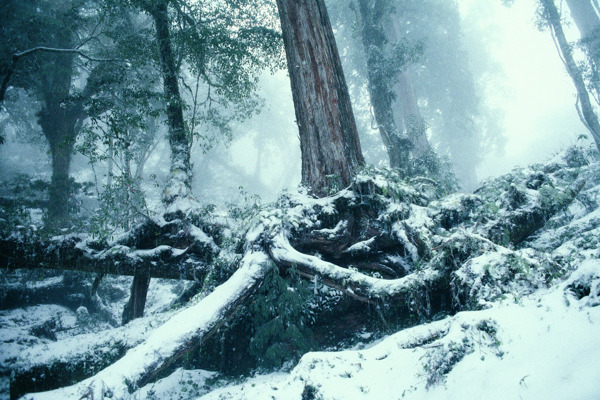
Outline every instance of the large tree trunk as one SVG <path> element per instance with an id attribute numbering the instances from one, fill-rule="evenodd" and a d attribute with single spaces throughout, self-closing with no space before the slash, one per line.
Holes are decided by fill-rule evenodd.
<path id="1" fill-rule="evenodd" d="M 107 397 L 115 399 L 124 399 L 129 397 L 130 393 L 155 379 L 170 366 L 200 346 L 239 310 L 241 306 L 253 293 L 262 281 L 268 267 L 268 259 L 264 253 L 249 252 L 244 258 L 241 266 L 230 279 L 197 304 L 177 314 L 150 334 L 145 342 L 127 352 L 125 356 L 96 375 L 71 386 L 48 392 L 27 395 L 27 399 L 103 399 Z"/>
<path id="2" fill-rule="evenodd" d="M 600 124 L 597 116 L 593 109 L 585 83 L 579 68 L 573 57 L 572 49 L 565 36 L 561 23 L 559 13 L 553 0 L 540 0 L 543 7 L 544 16 L 557 42 L 567 70 L 573 82 L 577 92 L 578 100 L 578 106 L 580 106 L 580 112 L 582 120 L 591 134 L 599 150 L 600 150 Z"/>
<path id="3" fill-rule="evenodd" d="M 357 167 L 364 163 L 357 130 L 348 91 L 332 29 L 325 5 L 323 0 L 277 0 L 286 54 L 299 133 L 302 156 L 302 181 L 316 196 L 324 196 L 335 190 L 349 185 Z"/>
<path id="4" fill-rule="evenodd" d="M 161 68 L 166 101 L 169 135 L 169 142 L 171 150 L 171 164 L 170 175 L 164 195 L 163 200 L 167 205 L 174 203 L 179 198 L 184 198 L 191 194 L 192 171 L 190 161 L 190 140 L 186 132 L 183 113 L 183 101 L 180 94 L 178 83 L 178 72 L 172 50 L 169 27 L 168 8 L 166 0 L 159 0 L 146 7 L 146 11 L 150 13 L 154 20 L 156 31 L 156 36 L 161 64 Z"/>

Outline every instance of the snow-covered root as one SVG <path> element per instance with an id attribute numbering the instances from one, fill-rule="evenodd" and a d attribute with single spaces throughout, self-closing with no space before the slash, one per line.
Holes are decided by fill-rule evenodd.
<path id="1" fill-rule="evenodd" d="M 250 251 L 244 256 L 240 267 L 231 278 L 198 303 L 175 315 L 160 327 L 155 330 L 145 342 L 127 352 L 125 356 L 97 374 L 75 385 L 47 392 L 25 395 L 23 399 L 33 400 L 54 399 L 81 399 L 98 400 L 106 398 L 119 399 L 127 398 L 131 392 L 151 381 L 166 368 L 192 350 L 198 347 L 233 315 L 260 284 L 268 266 L 268 256 L 262 252 Z"/>
<path id="2" fill-rule="evenodd" d="M 272 238 L 268 250 L 271 257 L 276 264 L 291 268 L 296 268 L 301 275 L 307 278 L 315 279 L 326 285 L 339 290 L 352 297 L 364 302 L 373 303 L 378 299 L 406 295 L 415 291 L 431 288 L 444 277 L 440 272 L 432 269 L 426 269 L 420 272 L 410 274 L 402 278 L 389 280 L 372 277 L 350 269 L 344 268 L 320 259 L 320 258 L 302 253 L 293 248 L 282 231 Z"/>
<path id="3" fill-rule="evenodd" d="M 197 400 L 231 400 L 264 399 L 284 400 L 307 398 L 327 400 L 342 399 L 424 400 L 439 399 L 479 399 L 494 400 L 517 399 L 596 399 L 600 390 L 600 370 L 596 367 L 600 354 L 600 308 L 587 302 L 592 295 L 579 299 L 580 295 L 570 293 L 574 282 L 584 282 L 597 288 L 600 281 L 600 263 L 596 260 L 587 263 L 568 281 L 558 287 L 522 299 L 517 303 L 508 299 L 486 310 L 463 312 L 443 320 L 406 329 L 363 348 L 339 351 L 306 353 L 291 372 L 255 376 L 242 383 L 238 381 L 213 390 Z"/>

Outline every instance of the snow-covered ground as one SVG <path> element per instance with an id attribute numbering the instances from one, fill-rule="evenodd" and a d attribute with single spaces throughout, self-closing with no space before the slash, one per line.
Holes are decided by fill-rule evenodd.
<path id="1" fill-rule="evenodd" d="M 423 237 L 441 234 L 439 249 L 454 241 L 471 240 L 479 244 L 475 251 L 452 272 L 458 295 L 466 291 L 478 311 L 464 311 L 437 321 L 409 328 L 374 341 L 366 334 L 362 342 L 344 350 L 306 353 L 297 364 L 279 372 L 235 379 L 210 371 L 178 369 L 167 377 L 143 387 L 130 395 L 122 378 L 163 357 L 159 351 L 177 330 L 197 331 L 206 303 L 184 306 L 185 310 L 169 309 L 169 304 L 182 290 L 178 283 L 165 281 L 150 288 L 147 317 L 118 328 L 92 327 L 84 332 L 79 328 L 88 315 L 55 305 L 41 305 L 0 312 L 0 370 L 46 363 L 50 360 L 70 360 L 98 349 L 99 356 L 116 343 L 127 349 L 137 346 L 129 355 L 126 371 L 114 371 L 122 364 L 116 363 L 95 377 L 111 386 L 113 398 L 152 399 L 261 400 L 424 399 L 431 400 L 456 399 L 591 400 L 600 398 L 600 212 L 598 206 L 600 191 L 600 163 L 574 168 L 558 160 L 546 170 L 567 180 L 581 179 L 588 183 L 567 210 L 558 212 L 545 226 L 520 245 L 503 247 L 480 235 L 486 229 L 477 224 L 436 231 L 433 221 L 440 209 L 457 210 L 475 196 L 480 196 L 480 202 L 497 213 L 504 200 L 490 198 L 489 194 L 453 195 L 426 207 L 413 204 L 405 207 L 409 216 L 403 222 L 416 231 L 423 231 Z M 520 185 L 520 181 L 536 184 L 531 178 L 541 176 L 538 169 L 515 172 L 515 178 L 496 182 L 497 187 Z M 231 291 L 224 285 L 203 300 L 223 303 Z M 289 224 L 304 217 L 299 207 L 287 209 Z M 6 375 L 0 383 L 0 399 L 8 399 L 8 379 Z M 345 227 L 341 223 L 330 229 L 321 229 L 321 234 L 334 235 Z M 61 391 L 43 394 L 38 398 L 56 398 L 70 390 L 66 388 Z M 532 189 L 523 189 L 528 204 L 537 202 Z M 117 317 L 125 299 L 120 299 L 111 311 Z M 130 280 L 114 277 L 125 292 Z M 329 201 L 321 199 L 320 207 L 328 212 Z M 558 190 L 547 195 L 561 198 L 565 193 Z M 368 239 L 352 250 L 371 245 Z M 51 278 L 39 284 L 56 284 Z M 73 390 L 71 398 L 79 398 L 79 392 Z M 40 337 L 40 332 L 50 333 L 52 337 Z M 258 234 L 250 230 L 247 240 Z M 256 268 L 247 258 L 248 268 Z M 388 209 L 390 216 L 398 205 Z M 570 184 L 555 181 L 556 186 Z M 260 260 L 267 256 L 257 253 Z M 262 226 L 271 220 L 263 219 Z"/>
<path id="2" fill-rule="evenodd" d="M 485 310 L 461 313 L 443 320 L 405 330 L 359 349 L 336 352 L 318 352 L 306 354 L 291 372 L 257 376 L 242 383 L 216 389 L 198 398 L 203 400 L 248 399 L 313 399 L 332 400 L 355 399 L 441 399 L 469 399 L 588 400 L 600 398 L 600 277 L 600 260 L 591 260 L 583 263 L 577 271 L 564 283 L 523 298 L 506 299 Z M 579 299 L 570 288 L 575 282 L 585 282 L 591 285 L 593 294 Z"/>

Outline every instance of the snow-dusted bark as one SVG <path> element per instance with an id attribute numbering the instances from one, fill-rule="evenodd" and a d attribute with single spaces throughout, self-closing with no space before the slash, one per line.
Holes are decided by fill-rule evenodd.
<path id="1" fill-rule="evenodd" d="M 390 280 L 375 278 L 350 269 L 341 267 L 331 263 L 324 261 L 317 257 L 301 253 L 294 249 L 282 233 L 273 238 L 269 250 L 271 258 L 279 265 L 296 268 L 302 276 L 312 279 L 339 290 L 352 297 L 364 302 L 373 303 L 383 298 L 394 298 L 400 296 L 408 296 L 415 291 L 428 290 L 444 277 L 436 270 L 426 270 L 418 274 L 412 274 L 402 278 Z"/>
<path id="2" fill-rule="evenodd" d="M 109 243 L 101 243 L 88 236 L 67 235 L 45 239 L 33 233 L 14 234 L 0 238 L 0 267 L 10 269 L 56 269 L 133 276 L 141 270 L 146 271 L 150 277 L 193 280 L 202 280 L 208 271 L 207 265 L 219 251 L 219 246 L 199 228 L 191 224 L 178 220 L 160 224 L 150 220 L 133 229 L 125 235 Z"/>
<path id="3" fill-rule="evenodd" d="M 268 257 L 262 252 L 249 251 L 244 257 L 240 267 L 231 278 L 206 297 L 196 304 L 175 315 L 152 333 L 145 342 L 128 351 L 124 357 L 94 376 L 75 385 L 47 392 L 25 395 L 23 399 L 33 400 L 52 399 L 103 399 L 107 397 L 115 399 L 124 399 L 133 391 L 151 381 L 166 368 L 199 346 L 234 314 L 261 282 L 268 265 Z"/>
<path id="4" fill-rule="evenodd" d="M 168 205 L 174 202 L 179 198 L 187 198 L 191 193 L 192 171 L 190 161 L 190 139 L 186 132 L 183 114 L 183 107 L 184 103 L 181 97 L 178 84 L 178 72 L 173 53 L 169 29 L 168 2 L 163 0 L 147 3 L 145 8 L 153 18 L 155 25 L 163 82 L 169 132 L 168 134 L 171 151 L 171 163 L 170 174 L 163 198 L 164 202 Z"/>

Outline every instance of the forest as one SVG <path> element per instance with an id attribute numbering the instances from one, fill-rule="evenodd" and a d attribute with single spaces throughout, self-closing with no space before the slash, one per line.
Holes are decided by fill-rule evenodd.
<path id="1" fill-rule="evenodd" d="M 590 0 L 0 0 L 0 399 L 299 399 L 592 399 L 600 397 L 600 144 L 600 3 Z M 528 80 L 550 89 L 562 84 L 569 89 L 535 93 L 523 100 L 527 81 L 512 99 L 502 90 L 503 66 L 542 65 Z M 528 31 L 510 42 L 501 36 L 524 12 Z M 540 46 L 517 58 L 517 48 L 535 35 L 543 38 L 549 57 Z M 524 115 L 542 114 L 533 124 L 510 123 L 510 103 Z M 500 40 L 507 42 L 512 54 L 498 57 Z M 491 25 L 500 14 L 507 16 L 498 28 Z M 502 168 L 488 177 L 495 158 Z"/>

